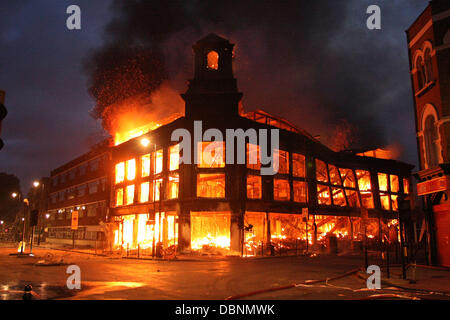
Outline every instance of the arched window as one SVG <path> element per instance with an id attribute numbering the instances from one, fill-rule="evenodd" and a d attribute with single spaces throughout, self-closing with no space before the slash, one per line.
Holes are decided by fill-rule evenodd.
<path id="1" fill-rule="evenodd" d="M 436 166 L 438 163 L 438 136 L 437 129 L 435 124 L 436 120 L 433 115 L 427 115 L 424 124 L 424 138 L 425 148 L 427 167 L 430 168 Z"/>
<path id="2" fill-rule="evenodd" d="M 425 83 L 429 83 L 429 82 L 433 81 L 433 72 L 431 56 L 431 49 L 429 48 L 427 48 L 424 54 L 425 68 L 426 74 L 425 72 L 426 79 Z"/>
<path id="3" fill-rule="evenodd" d="M 423 60 L 421 56 L 419 56 L 416 60 L 415 69 L 416 67 L 417 81 L 418 88 L 419 90 L 422 89 L 425 85 L 426 81 L 426 77 L 424 64 Z"/>
<path id="4" fill-rule="evenodd" d="M 215 51 L 210 51 L 207 55 L 207 68 L 211 70 L 218 70 L 219 62 L 219 54 Z"/>

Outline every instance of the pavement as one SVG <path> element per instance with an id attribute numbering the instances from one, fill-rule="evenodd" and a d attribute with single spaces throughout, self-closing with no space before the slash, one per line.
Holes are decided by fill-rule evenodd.
<path id="1" fill-rule="evenodd" d="M 257 258 L 182 256 L 174 260 L 149 260 L 125 259 L 115 256 L 100 256 L 77 250 L 73 252 L 68 249 L 33 247 L 34 257 L 11 255 L 17 253 L 17 246 L 3 243 L 0 247 L 0 300 L 22 299 L 25 285 L 32 285 L 33 299 L 64 299 L 87 300 L 118 299 L 147 300 L 220 300 L 229 298 L 250 299 L 288 299 L 293 300 L 304 299 L 311 300 L 322 299 L 343 300 L 368 299 L 450 299 L 450 270 L 432 269 L 424 267 L 408 268 L 407 280 L 401 279 L 401 266 L 391 266 L 391 279 L 386 279 L 386 272 L 382 271 L 382 288 L 378 290 L 367 289 L 366 282 L 367 274 L 360 268 L 364 263 L 362 255 L 344 255 L 290 256 Z M 69 265 L 78 265 L 81 271 L 81 289 L 68 289 L 66 283 L 69 276 L 67 269 Z"/>

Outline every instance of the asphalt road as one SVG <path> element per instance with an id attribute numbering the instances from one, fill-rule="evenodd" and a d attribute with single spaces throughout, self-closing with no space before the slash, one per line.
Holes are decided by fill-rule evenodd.
<path id="1" fill-rule="evenodd" d="M 34 249 L 35 257 L 24 257 L 10 256 L 15 250 L 11 248 L 0 248 L 0 299 L 22 299 L 24 285 L 32 284 L 35 299 L 131 299 L 144 300 L 187 299 L 191 300 L 204 299 L 221 300 L 231 296 L 289 284 L 335 277 L 362 266 L 364 261 L 358 256 L 279 257 L 252 259 L 231 258 L 215 259 L 192 259 L 186 258 L 175 261 L 162 261 L 119 259 L 52 250 Z M 252 295 L 244 299 L 361 299 L 380 294 L 396 294 L 408 298 L 446 299 L 450 296 L 407 292 L 391 288 L 383 288 L 375 291 L 367 289 L 365 281 L 352 274 L 338 280 L 308 285 L 303 285 L 293 288 Z M 81 290 L 69 290 L 65 284 L 69 276 L 66 272 L 68 265 L 79 265 L 81 272 Z M 38 266 L 37 262 L 43 260 L 63 263 L 55 266 Z M 449 272 L 441 274 L 441 279 L 435 279 L 442 283 L 449 283 Z M 400 271 L 393 268 L 394 273 Z"/>

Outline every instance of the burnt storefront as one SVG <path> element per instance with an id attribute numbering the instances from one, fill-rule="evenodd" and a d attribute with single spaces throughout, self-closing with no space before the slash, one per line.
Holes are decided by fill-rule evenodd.
<path id="1" fill-rule="evenodd" d="M 183 98 L 185 102 L 185 115 L 138 137 L 112 147 L 111 219 L 113 226 L 111 235 L 116 249 L 147 250 L 153 253 L 162 247 L 184 252 L 201 250 L 206 252 L 247 256 L 273 254 L 314 247 L 326 247 L 334 240 L 340 248 L 352 246 L 365 236 L 375 239 L 383 237 L 398 239 L 398 200 L 410 194 L 410 179 L 412 166 L 398 161 L 362 156 L 349 152 L 334 152 L 305 131 L 296 127 L 288 121 L 261 111 L 245 113 L 238 107 L 243 94 L 238 91 L 232 68 L 233 46 L 225 39 L 212 34 L 194 44 L 195 62 L 195 73 Z M 274 137 L 268 134 L 264 137 L 261 133 L 270 133 L 274 128 L 279 130 L 279 144 L 272 150 L 277 169 L 275 174 L 261 174 L 265 164 L 261 158 L 264 139 L 273 143 Z M 230 130 L 246 134 L 258 132 L 257 140 L 230 135 Z M 186 149 L 186 136 L 174 134 L 186 130 L 191 138 Z M 239 148 L 244 151 L 244 160 L 239 159 Z M 230 148 L 234 151 L 232 160 L 228 155 Z M 197 140 L 199 127 L 203 139 Z M 217 138 L 217 132 L 221 133 L 223 140 Z"/>

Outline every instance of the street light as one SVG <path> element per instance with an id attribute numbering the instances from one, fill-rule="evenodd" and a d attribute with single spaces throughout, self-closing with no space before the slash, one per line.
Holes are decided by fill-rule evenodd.
<path id="1" fill-rule="evenodd" d="M 18 193 L 14 192 L 11 194 L 12 198 L 17 198 L 18 197 Z"/>
<path id="2" fill-rule="evenodd" d="M 50 215 L 51 214 L 46 213 L 48 214 L 45 215 L 46 219 L 49 219 Z"/>
<path id="3" fill-rule="evenodd" d="M 150 140 L 147 138 L 142 138 L 140 141 L 141 145 L 145 147 L 146 147 L 150 144 Z"/>
<path id="4" fill-rule="evenodd" d="M 34 181 L 33 184 L 33 186 L 37 188 L 40 184 L 40 182 L 38 181 Z"/>

